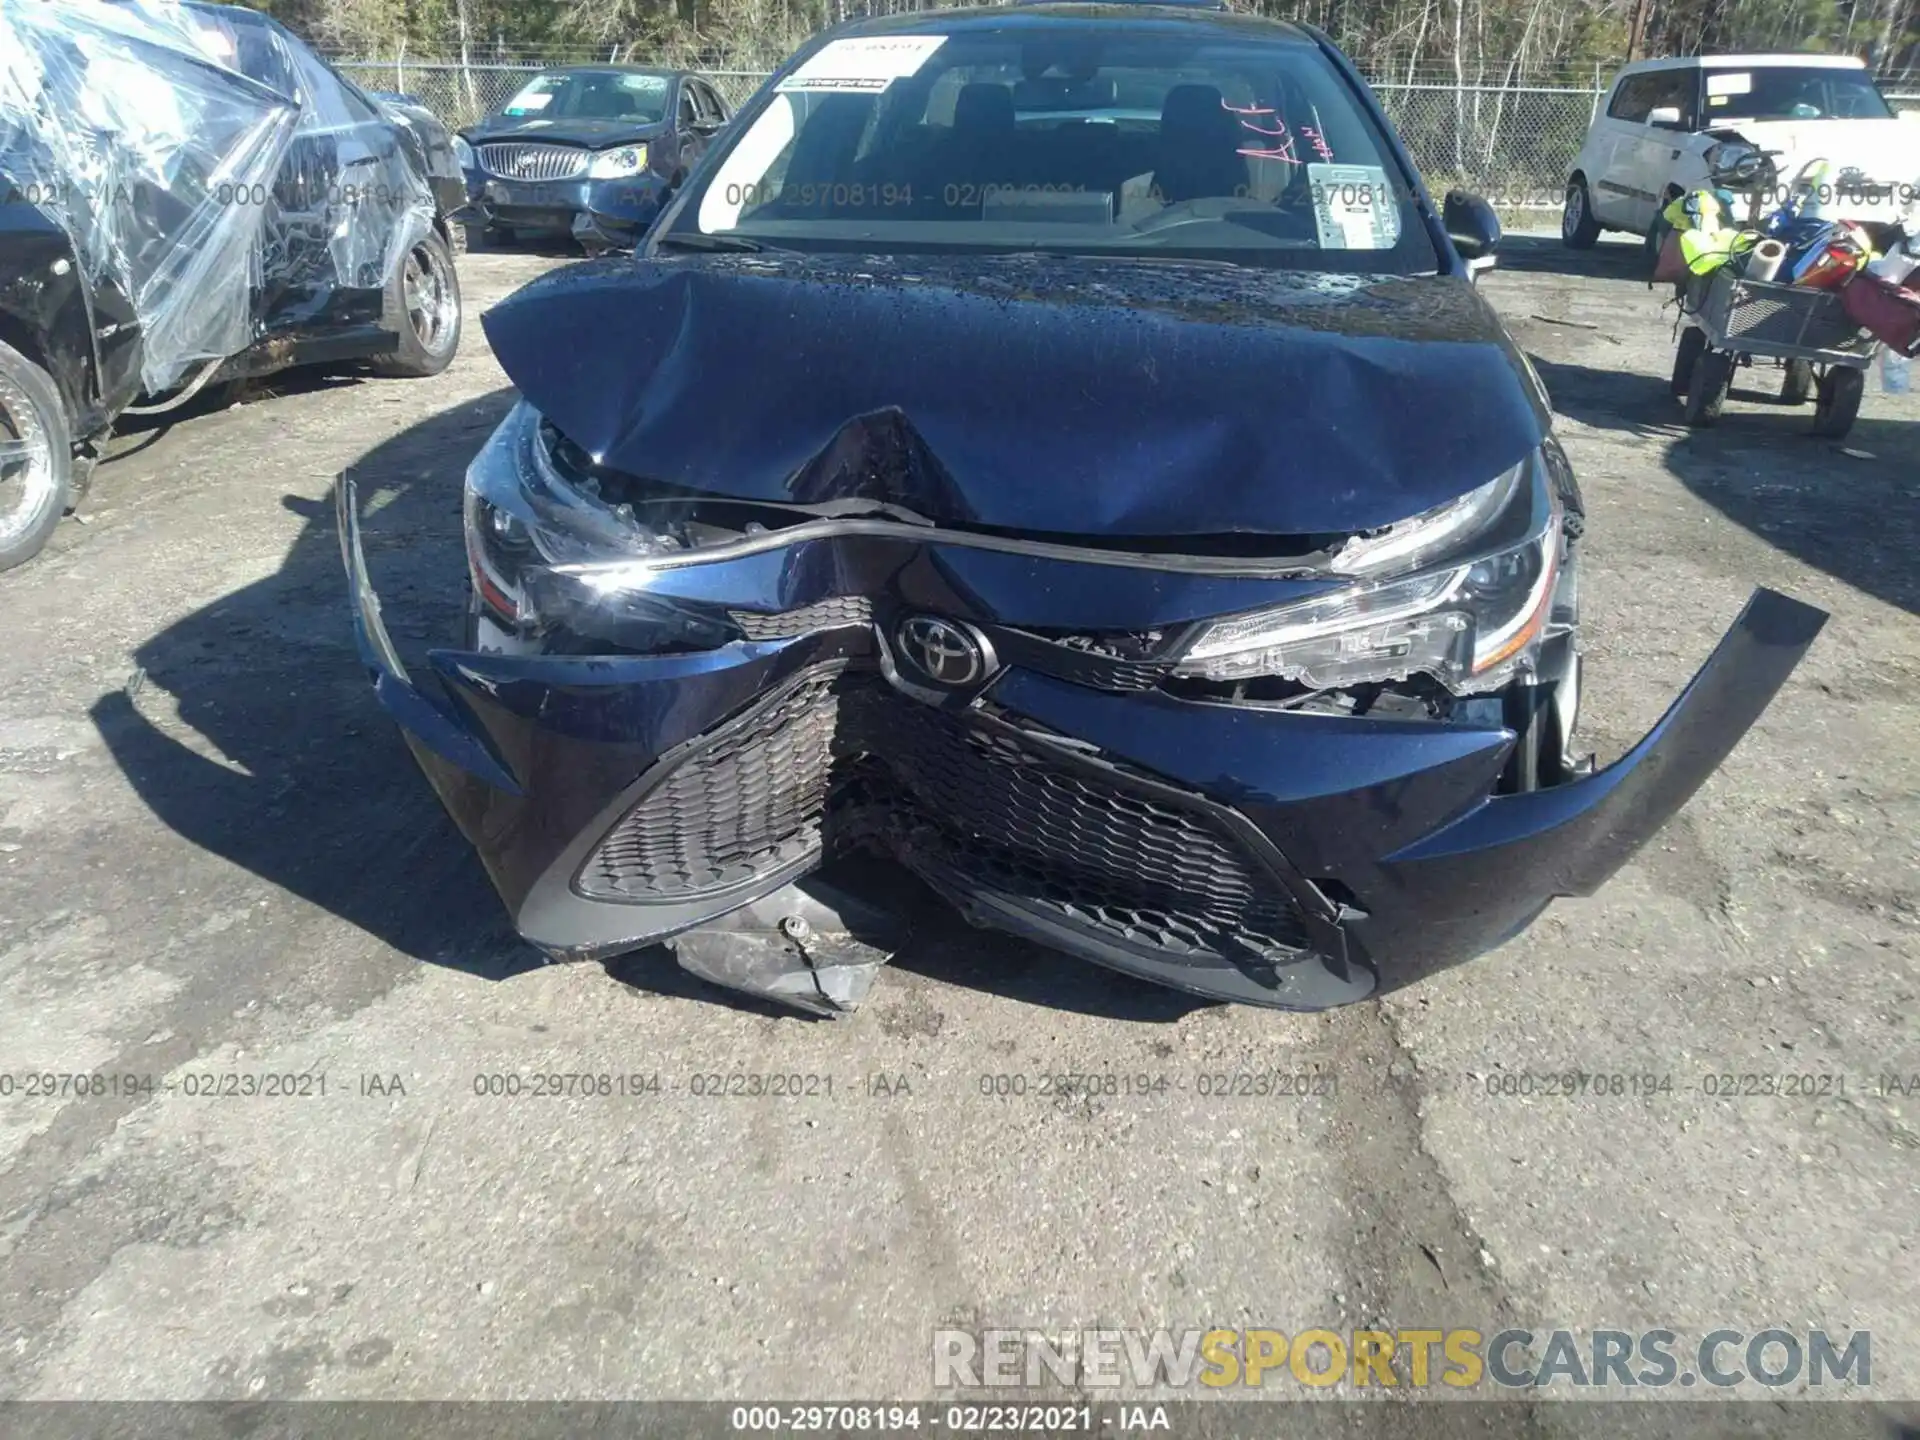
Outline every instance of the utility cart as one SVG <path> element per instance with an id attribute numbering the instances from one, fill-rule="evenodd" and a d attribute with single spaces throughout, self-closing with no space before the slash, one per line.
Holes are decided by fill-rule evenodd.
<path id="1" fill-rule="evenodd" d="M 1778 360 L 1785 370 L 1780 397 L 1787 404 L 1801 405 L 1812 395 L 1816 400 L 1813 434 L 1836 439 L 1846 436 L 1859 412 L 1866 373 L 1880 343 L 1848 317 L 1837 290 L 1746 279 L 1724 268 L 1682 286 L 1681 310 L 1688 323 L 1679 336 L 1671 384 L 1674 395 L 1684 400 L 1687 424 L 1698 428 L 1716 423 L 1737 369 L 1758 359 Z"/>

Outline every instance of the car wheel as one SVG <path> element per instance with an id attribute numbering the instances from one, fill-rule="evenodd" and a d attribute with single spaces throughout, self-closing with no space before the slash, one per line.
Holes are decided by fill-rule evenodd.
<path id="1" fill-rule="evenodd" d="M 1786 362 L 1780 394 L 1783 403 L 1794 405 L 1804 404 L 1814 392 L 1815 383 L 1812 362 L 1804 359 L 1791 359 Z"/>
<path id="2" fill-rule="evenodd" d="M 1813 434 L 1834 439 L 1843 438 L 1850 430 L 1858 414 L 1864 391 L 1864 371 L 1847 367 L 1831 366 L 1818 385 Z"/>
<path id="3" fill-rule="evenodd" d="M 46 372 L 14 348 L 0 341 L 0 572 L 27 562 L 42 549 L 69 505 L 73 478 L 71 433 L 60 395 Z"/>
<path id="4" fill-rule="evenodd" d="M 429 232 L 408 254 L 389 283 L 383 323 L 398 332 L 400 342 L 395 352 L 372 361 L 377 374 L 406 378 L 423 378 L 444 372 L 457 350 L 462 324 L 462 304 L 457 271 L 447 242 L 436 232 Z"/>
<path id="5" fill-rule="evenodd" d="M 1564 244 L 1571 248 L 1580 249 L 1592 248 L 1599 237 L 1602 228 L 1593 215 L 1589 193 L 1584 179 L 1576 177 L 1567 185 L 1562 220 L 1562 236 Z"/>
<path id="6" fill-rule="evenodd" d="M 1684 399 L 1688 393 L 1694 367 L 1706 346 L 1706 334 L 1697 327 L 1689 326 L 1682 331 L 1678 341 L 1669 390 L 1675 398 Z"/>
<path id="7" fill-rule="evenodd" d="M 1730 353 L 1703 348 L 1693 367 L 1688 383 L 1685 405 L 1685 417 L 1689 426 L 1700 428 L 1712 426 L 1720 416 L 1731 382 L 1735 367 L 1735 358 Z"/>

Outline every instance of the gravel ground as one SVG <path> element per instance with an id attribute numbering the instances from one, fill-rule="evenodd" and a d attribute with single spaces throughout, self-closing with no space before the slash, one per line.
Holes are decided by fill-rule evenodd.
<path id="1" fill-rule="evenodd" d="M 16 1398 L 873 1397 L 928 1395 L 932 1327 L 1408 1326 L 1870 1329 L 1874 1398 L 1920 1401 L 1920 1105 L 1880 1079 L 1919 1075 L 1920 395 L 1870 394 L 1847 449 L 1804 436 L 1809 413 L 1768 401 L 1777 372 L 1754 370 L 1715 431 L 1687 433 L 1665 389 L 1671 321 L 1619 245 L 1583 257 L 1521 239 L 1485 285 L 1550 388 L 1589 502 L 1587 742 L 1611 759 L 1653 722 L 1759 582 L 1815 602 L 1835 617 L 1783 695 L 1677 822 L 1595 899 L 1561 902 L 1514 943 L 1415 991 L 1315 1018 L 1201 1005 L 957 923 L 901 955 L 858 1018 L 824 1025 L 744 1007 L 651 960 L 548 968 L 511 937 L 488 887 L 373 700 L 352 652 L 328 485 L 350 465 L 369 504 L 368 555 L 401 646 L 417 653 L 453 631 L 464 586 L 457 533 L 461 468 L 511 397 L 476 325 L 449 373 L 427 382 L 283 379 L 270 395 L 121 439 L 85 514 L 0 590 L 0 1070 L 159 1075 L 154 1094 L 0 1099 L 0 1396 Z M 1337 1077 L 1338 1096 L 1295 1101 L 1158 1096 L 986 1098 L 982 1072 L 1105 1071 L 1182 1075 L 1314 1061 Z M 669 1090 L 642 1098 L 483 1098 L 475 1076 L 555 1070 L 659 1073 Z M 1489 1097 L 1488 1077 L 1574 1070 L 1672 1076 L 1671 1094 L 1578 1099 Z M 694 1098 L 689 1076 L 765 1069 L 832 1077 L 832 1094 L 785 1100 Z M 1731 1072 L 1844 1075 L 1845 1096 L 1729 1099 L 1701 1093 L 1701 1076 Z M 326 1095 L 267 1100 L 189 1096 L 197 1075 L 325 1073 Z M 551 256 L 488 253 L 462 261 L 471 315 L 557 262 Z M 1503 1418 L 1533 1434 L 1628 1433 L 1584 1406 L 1511 1404 Z M 1416 1433 L 1487 1433 L 1484 1413 L 1426 1406 Z M 1881 1433 L 1858 1407 L 1824 1409 L 1834 1433 Z M 1752 1408 L 1759 1434 L 1788 1424 L 1771 1404 Z"/>

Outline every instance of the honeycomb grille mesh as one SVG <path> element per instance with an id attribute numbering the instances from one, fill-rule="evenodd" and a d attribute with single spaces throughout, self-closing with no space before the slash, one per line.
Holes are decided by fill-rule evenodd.
<path id="1" fill-rule="evenodd" d="M 985 892 L 1059 920 L 1202 963 L 1231 955 L 1275 962 L 1298 957 L 1308 943 L 1293 902 L 1229 831 L 1210 816 L 1069 765 L 1019 737 L 899 697 L 868 674 L 812 674 L 748 714 L 713 743 L 682 760 L 618 823 L 585 864 L 577 883 L 591 898 L 668 903 L 722 891 L 829 852 L 866 849 L 894 855 L 941 888 Z"/>
<path id="2" fill-rule="evenodd" d="M 871 622 L 871 603 L 863 596 L 836 596 L 788 611 L 771 613 L 737 610 L 729 612 L 730 619 L 750 641 L 776 639 L 847 626 L 863 626 Z"/>
<path id="3" fill-rule="evenodd" d="M 824 795 L 834 763 L 835 707 L 830 677 L 814 676 L 747 717 L 745 723 L 675 768 L 622 820 L 590 858 L 581 883 L 587 894 L 634 900 L 671 900 L 733 888 L 802 858 L 819 848 Z"/>

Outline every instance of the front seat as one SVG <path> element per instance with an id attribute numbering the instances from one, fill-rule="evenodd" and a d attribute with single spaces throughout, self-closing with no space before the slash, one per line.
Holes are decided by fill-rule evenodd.
<path id="1" fill-rule="evenodd" d="M 626 98 L 615 86 L 607 84 L 590 86 L 582 95 L 576 114 L 577 118 L 590 119 L 623 119 L 629 113 Z"/>
<path id="2" fill-rule="evenodd" d="M 1158 199 L 1168 205 L 1205 197 L 1229 197 L 1248 194 L 1249 172 L 1245 158 L 1238 153 L 1244 136 L 1236 115 L 1225 107 L 1222 91 L 1212 86 L 1183 83 L 1169 90 L 1163 103 L 1159 137 L 1159 158 L 1151 180 Z"/>
<path id="3" fill-rule="evenodd" d="M 1011 87 L 990 81 L 965 84 L 956 97 L 952 128 L 939 166 L 944 182 L 975 186 L 1009 184 L 1012 177 L 1004 172 L 1013 155 L 1016 126 Z M 960 208 L 977 208 L 980 198 L 977 194 L 963 197 Z"/>

